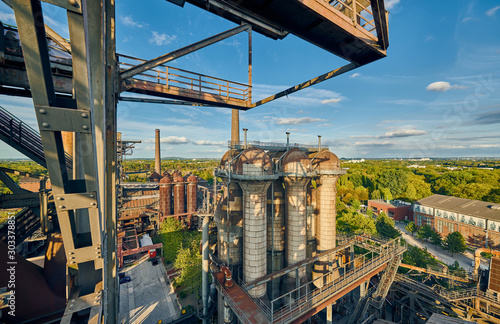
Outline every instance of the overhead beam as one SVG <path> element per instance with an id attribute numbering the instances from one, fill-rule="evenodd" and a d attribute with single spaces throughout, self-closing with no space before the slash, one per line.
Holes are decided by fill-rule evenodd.
<path id="1" fill-rule="evenodd" d="M 350 63 L 340 68 L 333 70 L 329 72 L 307 81 L 299 84 L 293 87 L 291 87 L 283 91 L 252 104 L 249 108 L 254 108 L 293 93 L 311 86 L 322 82 L 350 71 L 358 67 L 359 66 L 353 63 Z"/>
<path id="2" fill-rule="evenodd" d="M 122 79 L 129 78 L 146 71 L 168 62 L 174 60 L 203 48 L 247 30 L 250 30 L 251 26 L 247 24 L 239 26 L 190 45 L 158 57 L 149 61 L 144 62 L 137 65 L 124 71 L 120 72 L 120 76 Z"/>
<path id="3" fill-rule="evenodd" d="M 11 190 L 13 194 L 25 193 L 29 192 L 29 191 L 22 189 L 6 172 L 0 168 L 0 181 L 1 181 Z"/>
<path id="4" fill-rule="evenodd" d="M 146 98 L 128 97 L 121 97 L 121 96 L 117 99 L 120 101 L 136 102 L 147 103 L 165 104 L 174 105 L 196 106 L 207 106 L 206 104 L 184 101 L 175 100 L 161 99 Z"/>
<path id="5" fill-rule="evenodd" d="M 384 51 L 388 48 L 389 44 L 387 10 L 386 12 L 385 8 L 384 0 L 372 0 L 371 3 L 375 25 L 376 30 L 378 39 L 378 43 Z"/>

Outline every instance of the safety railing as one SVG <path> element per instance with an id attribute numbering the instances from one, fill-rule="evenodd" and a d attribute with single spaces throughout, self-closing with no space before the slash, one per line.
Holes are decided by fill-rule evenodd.
<path id="1" fill-rule="evenodd" d="M 363 1 L 353 0 L 320 0 L 327 3 L 331 6 L 336 10 L 351 20 L 354 26 L 360 26 L 372 35 L 376 36 L 376 29 L 372 10 L 371 9 L 371 3 L 367 0 Z"/>
<path id="2" fill-rule="evenodd" d="M 396 255 L 403 253 L 406 249 L 406 245 L 401 243 L 398 239 L 392 240 L 382 245 L 379 245 L 367 237 L 358 236 L 354 237 L 354 244 L 364 243 L 365 246 L 371 246 L 372 250 L 337 268 L 333 269 L 325 274 L 313 280 L 313 283 L 326 283 L 310 290 L 309 283 L 304 284 L 275 299 L 270 302 L 271 308 L 269 313 L 268 308 L 261 309 L 269 316 L 272 323 L 286 323 L 324 302 L 334 294 L 340 292 L 382 265 L 388 262 Z M 333 280 L 333 271 L 337 272 L 337 278 Z M 275 304 L 284 306 L 274 309 Z"/>
<path id="3" fill-rule="evenodd" d="M 246 147 L 256 147 L 273 148 L 282 149 L 287 147 L 287 143 L 270 142 L 252 141 L 246 143 Z M 311 145 L 307 145 L 296 143 L 289 143 L 288 148 L 296 148 L 309 150 L 314 151 L 318 151 L 318 146 Z M 245 142 L 243 141 L 236 142 L 228 141 L 228 148 L 245 148 Z M 324 149 L 328 149 L 329 145 L 322 145 L 321 148 Z"/>
<path id="4" fill-rule="evenodd" d="M 11 146 L 43 166 L 46 167 L 45 158 L 42 141 L 40 135 L 35 130 L 18 118 L 2 107 L 0 107 L 0 138 L 4 140 L 7 144 Z M 66 153 L 66 162 L 68 167 L 72 167 L 72 157 Z"/>
<path id="5" fill-rule="evenodd" d="M 251 102 L 252 87 L 246 84 L 226 80 L 164 65 L 160 65 L 159 67 L 148 70 L 133 77 L 135 79 L 154 83 L 164 85 L 168 88 L 174 88 L 187 90 L 193 93 L 217 95 L 227 100 L 233 99 Z M 120 69 L 124 70 L 146 61 L 135 57 L 118 54 Z"/>

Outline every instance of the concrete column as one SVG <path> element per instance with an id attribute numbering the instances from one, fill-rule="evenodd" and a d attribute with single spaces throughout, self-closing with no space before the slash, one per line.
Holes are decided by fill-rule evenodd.
<path id="1" fill-rule="evenodd" d="M 209 279 L 208 277 L 209 269 L 209 217 L 205 216 L 203 219 L 202 232 L 202 293 L 203 313 L 204 317 L 203 324 L 208 324 L 209 320 L 205 317 L 208 315 Z"/>
<path id="2" fill-rule="evenodd" d="M 161 175 L 161 160 L 160 141 L 160 131 L 161 130 L 157 129 L 155 131 L 155 171 L 159 174 Z"/>
<path id="3" fill-rule="evenodd" d="M 286 204 L 287 218 L 286 222 L 287 226 L 287 238 L 286 242 L 287 248 L 286 259 L 287 267 L 306 259 L 306 186 L 309 179 L 300 177 L 285 177 L 286 197 Z M 287 275 L 288 289 L 294 289 L 296 285 L 296 272 L 292 271 Z M 299 277 L 301 281 L 304 281 L 306 272 L 305 266 L 299 269 Z"/>
<path id="4" fill-rule="evenodd" d="M 268 274 L 282 269 L 284 266 L 285 234 L 285 210 L 284 189 L 281 181 L 274 181 L 273 185 L 270 186 L 268 190 L 267 213 L 267 254 L 268 252 L 267 271 Z M 270 301 L 280 296 L 281 276 L 268 283 L 268 294 Z M 273 307 L 279 307 L 276 302 Z"/>
<path id="5" fill-rule="evenodd" d="M 367 288 L 366 290 L 367 286 L 366 288 L 368 282 L 365 282 L 361 283 L 359 287 L 360 291 L 360 299 L 366 296 L 366 292 Z"/>
<path id="6" fill-rule="evenodd" d="M 326 320 L 327 324 L 332 324 L 333 322 L 333 312 L 332 307 L 334 305 L 330 305 L 326 307 Z"/>
<path id="7" fill-rule="evenodd" d="M 267 201 L 267 190 L 271 181 L 241 181 L 240 185 L 243 190 L 243 202 L 244 206 L 243 213 L 244 220 L 243 227 L 243 273 L 245 282 L 250 282 L 266 275 L 267 265 L 266 249 L 267 241 L 267 223 L 267 217 L 266 213 Z M 254 298 L 263 297 L 266 293 L 266 285 L 264 284 L 249 290 L 249 294 Z"/>

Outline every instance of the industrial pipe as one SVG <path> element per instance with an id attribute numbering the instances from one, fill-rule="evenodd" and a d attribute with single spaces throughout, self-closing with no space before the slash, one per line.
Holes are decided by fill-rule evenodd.
<path id="1" fill-rule="evenodd" d="M 203 314 L 203 323 L 208 324 L 208 320 L 207 318 L 208 312 L 209 280 L 208 276 L 209 268 L 209 216 L 203 217 L 202 234 L 202 292 Z"/>

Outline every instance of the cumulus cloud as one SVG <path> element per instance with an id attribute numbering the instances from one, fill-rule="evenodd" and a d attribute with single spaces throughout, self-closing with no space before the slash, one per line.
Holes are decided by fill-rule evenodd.
<path id="1" fill-rule="evenodd" d="M 173 41 L 177 38 L 176 37 L 175 35 L 171 36 L 163 33 L 155 32 L 157 31 L 152 31 L 152 36 L 149 41 L 151 43 L 160 46 L 164 45 L 168 45 Z"/>
<path id="2" fill-rule="evenodd" d="M 452 85 L 448 82 L 442 81 L 438 81 L 430 84 L 426 87 L 426 90 L 430 91 L 441 92 L 445 92 L 451 89 L 464 89 L 467 87 L 465 86 L 456 85 Z"/>
<path id="3" fill-rule="evenodd" d="M 500 6 L 495 6 L 497 7 L 494 7 L 488 10 L 486 13 L 488 16 L 494 16 L 497 11 L 500 10 Z"/>
<path id="4" fill-rule="evenodd" d="M 355 73 L 351 75 L 350 74 L 349 78 L 355 78 L 361 76 L 361 74 L 359 73 Z"/>
<path id="5" fill-rule="evenodd" d="M 122 16 L 121 15 L 120 20 L 124 25 L 132 27 L 143 28 L 145 27 L 145 25 L 141 23 L 139 23 L 134 20 L 133 19 L 131 15 L 127 16 Z"/>
<path id="6" fill-rule="evenodd" d="M 328 104 L 332 103 L 334 104 L 339 102 L 343 100 L 342 98 L 332 98 L 330 99 L 326 99 L 322 101 L 321 100 L 321 104 Z"/>
<path id="7" fill-rule="evenodd" d="M 170 136 L 168 137 L 160 138 L 160 142 L 173 145 L 184 144 L 190 143 L 191 141 L 185 137 Z"/>
<path id="8" fill-rule="evenodd" d="M 324 119 L 307 117 L 302 117 L 300 118 L 277 118 L 275 119 L 275 123 L 279 125 L 297 125 L 313 123 L 318 122 L 325 121 Z"/>
<path id="9" fill-rule="evenodd" d="M 228 144 L 222 141 L 214 141 L 204 140 L 200 140 L 198 141 L 193 141 L 192 143 L 196 145 L 216 146 L 223 146 Z"/>
<path id="10" fill-rule="evenodd" d="M 411 129 L 397 129 L 399 130 L 390 131 L 378 137 L 381 138 L 392 138 L 405 137 L 418 136 L 427 134 L 427 132 L 423 130 Z"/>

